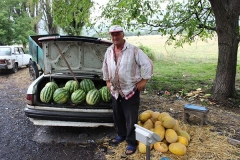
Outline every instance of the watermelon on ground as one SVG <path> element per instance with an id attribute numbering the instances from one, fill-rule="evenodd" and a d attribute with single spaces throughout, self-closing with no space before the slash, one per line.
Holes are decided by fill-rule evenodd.
<path id="1" fill-rule="evenodd" d="M 86 96 L 86 100 L 87 104 L 92 105 L 94 105 L 98 103 L 100 99 L 100 94 L 98 90 L 97 89 L 93 89 L 89 91 Z"/>
<path id="2" fill-rule="evenodd" d="M 85 102 L 86 97 L 86 93 L 81 89 L 77 89 L 79 90 L 74 91 L 71 96 L 71 101 L 75 104 L 79 104 L 83 102 L 84 100 Z"/>
<path id="3" fill-rule="evenodd" d="M 70 96 L 69 97 L 69 93 L 67 89 L 61 88 L 59 88 L 54 92 L 53 97 L 54 102 L 59 103 L 57 104 L 62 104 L 67 102 Z"/>
<path id="4" fill-rule="evenodd" d="M 95 86 L 92 80 L 88 79 L 83 79 L 80 83 L 80 89 L 84 90 L 86 94 L 91 90 L 96 88 L 95 87 Z"/>

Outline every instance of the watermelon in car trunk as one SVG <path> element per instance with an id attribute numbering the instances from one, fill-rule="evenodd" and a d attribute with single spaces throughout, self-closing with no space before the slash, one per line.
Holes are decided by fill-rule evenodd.
<path id="1" fill-rule="evenodd" d="M 66 83 L 64 88 L 68 90 L 71 96 L 72 93 L 78 89 L 79 89 L 79 85 L 77 81 L 73 80 L 68 80 L 70 81 L 66 81 L 68 82 Z"/>
<path id="2" fill-rule="evenodd" d="M 80 89 L 84 90 L 86 94 L 91 90 L 96 88 L 95 87 L 95 86 L 92 80 L 88 79 L 83 79 L 80 83 Z"/>
<path id="3" fill-rule="evenodd" d="M 53 88 L 54 92 L 58 87 L 58 86 L 56 82 L 52 81 L 45 84 L 47 85 L 44 86 L 49 86 Z"/>
<path id="4" fill-rule="evenodd" d="M 59 88 L 54 92 L 53 97 L 54 102 L 59 103 L 57 104 L 62 104 L 67 102 L 70 96 L 69 97 L 69 93 L 67 89 L 63 88 Z"/>
<path id="5" fill-rule="evenodd" d="M 77 89 L 79 90 L 74 91 L 71 96 L 71 101 L 75 104 L 79 104 L 83 102 L 84 100 L 85 102 L 86 97 L 86 93 L 81 89 Z"/>
<path id="6" fill-rule="evenodd" d="M 94 105 L 98 103 L 100 99 L 100 94 L 98 90 L 97 89 L 93 89 L 89 91 L 86 96 L 86 100 L 87 104 L 92 105 Z"/>
<path id="7" fill-rule="evenodd" d="M 104 86 L 99 90 L 101 99 L 103 102 L 109 102 L 111 99 L 111 94 L 108 88 L 106 87 L 108 86 Z"/>
<path id="8" fill-rule="evenodd" d="M 46 86 L 41 90 L 40 95 L 40 100 L 45 103 L 48 103 L 52 100 L 53 94 L 55 90 L 50 86 Z"/>

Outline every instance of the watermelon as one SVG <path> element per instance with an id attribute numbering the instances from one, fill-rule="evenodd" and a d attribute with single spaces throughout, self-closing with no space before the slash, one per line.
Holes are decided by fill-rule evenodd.
<path id="1" fill-rule="evenodd" d="M 44 86 L 49 86 L 53 88 L 54 92 L 58 87 L 57 83 L 56 83 L 52 81 L 45 84 L 47 85 Z"/>
<path id="2" fill-rule="evenodd" d="M 87 104 L 92 105 L 94 105 L 98 103 L 100 99 L 100 94 L 98 90 L 97 89 L 93 89 L 89 91 L 86 96 L 86 100 Z"/>
<path id="3" fill-rule="evenodd" d="M 96 88 L 95 87 L 95 86 L 92 80 L 88 79 L 83 79 L 80 83 L 80 89 L 84 90 L 86 94 L 91 90 Z"/>
<path id="4" fill-rule="evenodd" d="M 40 100 L 45 103 L 49 103 L 52 99 L 54 91 L 52 87 L 50 86 L 46 86 L 41 90 L 40 95 Z"/>
<path id="5" fill-rule="evenodd" d="M 66 81 L 68 82 L 66 83 L 64 88 L 68 90 L 71 96 L 72 93 L 78 89 L 79 89 L 79 85 L 77 81 L 73 80 L 68 80 L 70 81 Z"/>
<path id="6" fill-rule="evenodd" d="M 81 89 L 77 89 L 79 90 L 74 91 L 71 96 L 71 100 L 74 104 L 78 104 L 82 103 L 85 99 L 86 97 L 86 93 Z"/>
<path id="7" fill-rule="evenodd" d="M 103 102 L 109 102 L 111 99 L 111 94 L 107 86 L 104 86 L 99 90 L 101 99 Z"/>
<path id="8" fill-rule="evenodd" d="M 69 97 L 69 93 L 67 89 L 62 88 L 58 88 L 57 91 L 56 89 L 53 95 L 53 98 L 54 102 L 59 103 L 57 104 L 62 104 L 67 102 L 70 96 Z"/>

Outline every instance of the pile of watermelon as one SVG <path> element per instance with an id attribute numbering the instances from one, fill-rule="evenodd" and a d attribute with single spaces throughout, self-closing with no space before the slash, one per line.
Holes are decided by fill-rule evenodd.
<path id="1" fill-rule="evenodd" d="M 107 87 L 108 86 L 104 86 L 98 90 L 95 86 L 92 80 L 88 79 L 83 79 L 79 84 L 76 80 L 71 80 L 67 81 L 64 87 L 58 87 L 57 83 L 53 82 L 48 82 L 41 91 L 40 94 L 40 100 L 44 103 L 51 103 L 52 101 L 58 104 L 62 104 L 67 103 L 69 102 L 77 105 L 78 104 L 85 103 L 85 102 L 89 105 L 95 105 L 99 103 L 100 101 L 105 102 L 110 102 L 111 100 L 111 96 L 110 92 Z"/>

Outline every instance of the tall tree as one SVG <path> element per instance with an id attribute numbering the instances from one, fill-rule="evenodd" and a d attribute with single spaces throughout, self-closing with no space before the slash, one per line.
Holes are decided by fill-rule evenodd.
<path id="1" fill-rule="evenodd" d="M 240 0 L 228 0 L 224 1 L 218 0 L 209 0 L 211 4 L 215 17 L 216 26 L 216 30 L 218 37 L 218 62 L 216 76 L 214 85 L 213 90 L 213 98 L 219 100 L 227 98 L 232 97 L 235 92 L 236 69 L 237 63 L 237 58 L 238 46 L 240 41 L 239 28 L 240 5 Z"/>
<path id="2" fill-rule="evenodd" d="M 26 13 L 22 15 L 17 17 L 15 20 L 13 27 L 14 27 L 14 38 L 13 42 L 16 44 L 22 44 L 24 48 L 26 48 L 28 41 L 28 36 L 31 35 L 35 34 L 33 30 L 33 26 L 31 24 L 31 18 L 29 18 L 29 17 Z"/>
<path id="3" fill-rule="evenodd" d="M 93 6 L 93 2 L 90 0 L 54 0 L 53 4 L 54 24 L 59 26 L 66 34 L 71 35 L 81 35 L 82 30 L 85 25 L 89 23 L 90 12 L 90 8 Z"/>
<path id="4" fill-rule="evenodd" d="M 1 19 L 3 27 L 1 27 L 2 32 L 1 36 L 6 38 L 3 38 L 1 43 L 6 45 L 10 45 L 15 43 L 20 44 L 24 46 L 26 46 L 28 35 L 32 30 L 31 22 L 31 18 L 28 15 L 28 11 L 26 3 L 26 0 L 10 0 L 6 1 L 6 0 L 0 2 L 1 14 L 2 18 Z"/>
<path id="5" fill-rule="evenodd" d="M 238 44 L 240 40 L 239 32 L 240 0 L 192 0 L 179 2 L 174 0 L 120 0 L 122 1 L 114 0 L 110 0 L 108 4 L 105 8 L 102 14 L 105 18 L 110 19 L 112 24 L 122 24 L 128 29 L 133 29 L 146 28 L 150 31 L 156 30 L 163 35 L 169 35 L 168 41 L 174 41 L 176 46 L 182 46 L 183 43 L 192 43 L 196 37 L 200 37 L 203 40 L 211 37 L 217 34 L 218 38 L 218 62 L 215 80 L 213 87 L 213 91 L 212 98 L 217 101 L 224 100 L 234 95 L 235 91 L 235 83 L 237 59 Z M 161 8 L 161 6 L 166 6 L 165 8 Z"/>
<path id="6" fill-rule="evenodd" d="M 13 31 L 11 27 L 13 23 L 10 19 L 10 18 L 7 13 L 8 12 L 6 12 L 2 10 L 0 13 L 0 45 L 7 45 L 12 44 L 13 38 Z"/>
<path id="7" fill-rule="evenodd" d="M 41 10 L 42 8 L 42 12 L 43 16 L 42 19 L 44 22 L 45 31 L 46 31 L 50 34 L 54 34 L 59 32 L 58 30 L 58 26 L 56 25 L 54 25 L 53 8 L 53 4 L 55 0 L 39 0 L 40 6 Z"/>
<path id="8" fill-rule="evenodd" d="M 34 31 L 37 35 L 40 31 L 39 30 L 39 24 L 41 20 L 43 15 L 42 8 L 40 6 L 40 2 L 39 4 L 38 0 L 26 0 L 28 7 L 29 16 L 32 18 L 32 22 L 31 22 L 33 26 Z"/>
<path id="9" fill-rule="evenodd" d="M 17 44 L 22 44 L 25 49 L 28 42 L 28 35 L 34 33 L 33 31 L 33 27 L 31 22 L 32 20 L 30 16 L 29 17 L 28 6 L 26 0 L 9 0 L 12 2 L 11 5 L 12 14 L 11 16 L 14 22 L 12 28 L 13 26 L 14 32 L 14 40 L 13 42 Z"/>

